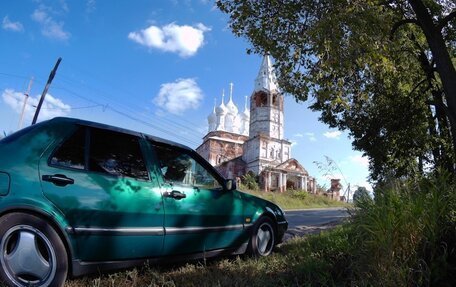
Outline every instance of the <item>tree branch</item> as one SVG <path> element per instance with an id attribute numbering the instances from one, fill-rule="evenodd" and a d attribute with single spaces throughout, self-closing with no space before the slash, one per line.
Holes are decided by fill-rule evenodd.
<path id="1" fill-rule="evenodd" d="M 396 31 L 403 25 L 408 24 L 415 24 L 420 27 L 421 27 L 420 23 L 415 19 L 405 19 L 400 21 L 399 21 L 395 23 L 391 31 L 390 35 L 390 39 L 392 40 Z"/>
<path id="2" fill-rule="evenodd" d="M 453 11 L 445 17 L 439 21 L 438 26 L 437 24 L 437 29 L 440 31 L 451 21 L 456 17 L 456 10 L 454 11 Z"/>
<path id="3" fill-rule="evenodd" d="M 428 82 L 428 78 L 424 78 L 426 79 L 421 80 L 412 90 L 409 94 L 410 97 L 413 97 L 413 95 L 418 88 L 423 84 L 427 82 Z M 428 85 L 424 91 L 423 91 L 424 93 L 427 92 L 430 88 Z"/>

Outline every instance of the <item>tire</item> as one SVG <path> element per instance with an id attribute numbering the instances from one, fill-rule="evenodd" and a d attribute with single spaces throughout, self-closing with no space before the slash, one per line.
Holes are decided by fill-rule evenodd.
<path id="1" fill-rule="evenodd" d="M 68 259 L 65 247 L 57 232 L 45 221 L 34 215 L 23 213 L 10 213 L 0 218 L 0 278 L 9 286 L 63 286 L 68 272 Z"/>
<path id="2" fill-rule="evenodd" d="M 268 217 L 260 217 L 255 224 L 252 231 L 248 249 L 250 255 L 257 258 L 267 256 L 271 253 L 274 247 L 275 243 L 275 233 L 274 224 L 272 220 Z"/>

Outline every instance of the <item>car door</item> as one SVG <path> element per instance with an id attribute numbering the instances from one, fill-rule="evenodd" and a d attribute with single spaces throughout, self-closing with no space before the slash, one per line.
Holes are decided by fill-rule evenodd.
<path id="1" fill-rule="evenodd" d="M 201 252 L 239 246 L 245 240 L 242 209 L 242 200 L 238 192 L 224 190 L 222 178 L 216 174 L 209 164 L 192 151 L 173 146 L 156 143 L 152 143 L 156 154 L 161 176 L 160 183 L 162 190 L 165 213 L 165 234 L 164 254 L 179 254 Z"/>
<path id="2" fill-rule="evenodd" d="M 153 174 L 149 173 L 147 166 L 150 159 L 149 147 L 140 136 L 96 128 L 80 126 L 67 138 L 55 148 L 47 151 L 40 161 L 40 174 L 44 195 L 64 213 L 70 225 L 68 229 L 77 244 L 78 259 L 92 261 L 118 260 L 159 256 L 162 252 L 164 233 L 163 226 L 164 212 L 160 190 Z"/>

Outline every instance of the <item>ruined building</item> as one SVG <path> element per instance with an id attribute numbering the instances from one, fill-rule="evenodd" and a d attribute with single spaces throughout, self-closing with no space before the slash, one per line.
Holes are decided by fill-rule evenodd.
<path id="1" fill-rule="evenodd" d="M 231 83 L 229 99 L 226 105 L 223 92 L 220 106 L 214 106 L 213 110 L 208 117 L 208 132 L 204 138 L 202 144 L 195 150 L 213 165 L 227 178 L 235 178 L 243 175 L 250 171 L 259 176 L 261 187 L 267 191 L 283 191 L 287 189 L 300 189 L 315 193 L 316 187 L 315 179 L 311 177 L 298 161 L 291 157 L 291 142 L 284 138 L 284 99 L 278 87 L 271 60 L 269 56 L 264 56 L 257 78 L 254 82 L 254 89 L 250 97 L 250 111 L 247 107 L 247 96 L 243 112 L 239 111 L 232 98 L 233 87 Z"/>

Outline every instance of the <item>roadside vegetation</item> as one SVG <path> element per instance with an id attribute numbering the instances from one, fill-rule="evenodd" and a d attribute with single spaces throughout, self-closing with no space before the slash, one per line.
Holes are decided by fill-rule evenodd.
<path id="1" fill-rule="evenodd" d="M 278 247 L 272 255 L 258 260 L 246 257 L 235 257 L 189 263 L 172 266 L 148 266 L 107 275 L 88 277 L 67 282 L 67 287 L 98 286 L 287 286 L 456 286 L 456 185 L 449 176 L 437 176 L 413 181 L 394 180 L 377 190 L 375 200 L 367 196 L 361 197 L 355 202 L 356 208 L 351 210 L 352 215 L 349 221 L 330 231 L 302 238 L 294 238 Z"/>
<path id="2" fill-rule="evenodd" d="M 300 209 L 315 208 L 338 207 L 348 207 L 352 205 L 345 202 L 336 201 L 322 195 L 317 195 L 311 194 L 305 191 L 299 190 L 288 190 L 282 193 L 278 192 L 268 192 L 248 190 L 242 190 L 245 192 L 270 201 L 280 206 L 283 210 Z"/>
<path id="3" fill-rule="evenodd" d="M 284 192 L 265 192 L 260 190 L 257 177 L 253 173 L 248 173 L 241 178 L 241 184 L 238 188 L 242 191 L 253 195 L 270 201 L 278 205 L 284 210 L 297 209 L 319 208 L 334 207 L 348 207 L 352 205 L 350 204 L 340 201 L 336 201 L 322 195 L 314 195 L 302 190 L 288 190 Z"/>
<path id="4" fill-rule="evenodd" d="M 344 228 L 339 228 L 332 232 L 306 238 L 295 238 L 277 248 L 272 255 L 259 260 L 243 257 L 225 258 L 207 262 L 192 263 L 171 267 L 147 267 L 94 278 L 85 278 L 67 282 L 66 287 L 97 286 L 117 286 L 122 287 L 133 286 L 303 286 L 313 282 L 320 282 L 324 285 L 334 285 L 338 276 L 333 276 L 332 272 L 339 273 L 338 268 L 326 259 L 331 258 L 335 260 L 344 255 L 339 251 L 348 249 L 347 233 Z"/>

